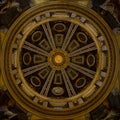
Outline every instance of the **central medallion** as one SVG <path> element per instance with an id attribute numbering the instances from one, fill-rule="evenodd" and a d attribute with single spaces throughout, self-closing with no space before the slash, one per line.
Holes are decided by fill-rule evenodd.
<path id="1" fill-rule="evenodd" d="M 66 68 L 67 64 L 68 66 L 69 58 L 67 52 L 60 49 L 56 49 L 56 50 L 51 51 L 49 55 L 48 60 L 50 65 L 53 69 L 60 70 L 64 68 Z"/>
<path id="2" fill-rule="evenodd" d="M 63 57 L 62 56 L 58 54 L 59 55 L 56 55 L 54 59 L 56 60 L 54 61 L 58 64 L 61 64 L 63 61 Z"/>

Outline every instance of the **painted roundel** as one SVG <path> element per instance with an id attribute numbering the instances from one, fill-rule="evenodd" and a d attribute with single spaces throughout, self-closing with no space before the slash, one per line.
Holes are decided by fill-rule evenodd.
<path id="1" fill-rule="evenodd" d="M 67 119 L 79 114 L 80 115 L 89 111 L 93 109 L 103 101 L 110 91 L 113 85 L 114 79 L 117 73 L 117 69 L 116 65 L 117 61 L 117 46 L 115 42 L 113 44 L 113 39 L 109 28 L 102 18 L 101 18 L 102 22 L 98 19 L 100 16 L 95 13 L 91 10 L 85 7 L 68 2 L 63 3 L 56 1 L 44 4 L 35 6 L 31 8 L 21 15 L 14 23 L 11 27 L 7 34 L 3 52 L 4 57 L 3 58 L 3 72 L 6 77 L 4 81 L 10 92 L 15 99 L 21 106 L 33 113 L 44 117 L 50 118 L 54 116 L 58 119 Z M 69 8 L 65 7 L 69 4 Z"/>

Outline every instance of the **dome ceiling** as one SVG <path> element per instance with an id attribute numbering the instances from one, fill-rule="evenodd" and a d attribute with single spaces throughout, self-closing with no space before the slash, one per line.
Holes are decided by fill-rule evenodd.
<path id="1" fill-rule="evenodd" d="M 92 10 L 84 6 L 80 5 L 70 2 L 62 2 L 54 1 L 37 5 L 29 9 L 19 16 L 17 20 L 13 24 L 8 31 L 5 40 L 3 50 L 3 60 L 2 69 L 4 76 L 4 81 L 9 91 L 13 97 L 22 107 L 35 114 L 46 118 L 67 119 L 82 115 L 92 110 L 101 103 L 107 96 L 110 92 L 114 84 L 115 79 L 118 72 L 118 66 L 117 68 L 118 58 L 118 50 L 117 45 L 111 31 L 109 27 L 103 19 L 97 14 Z"/>

